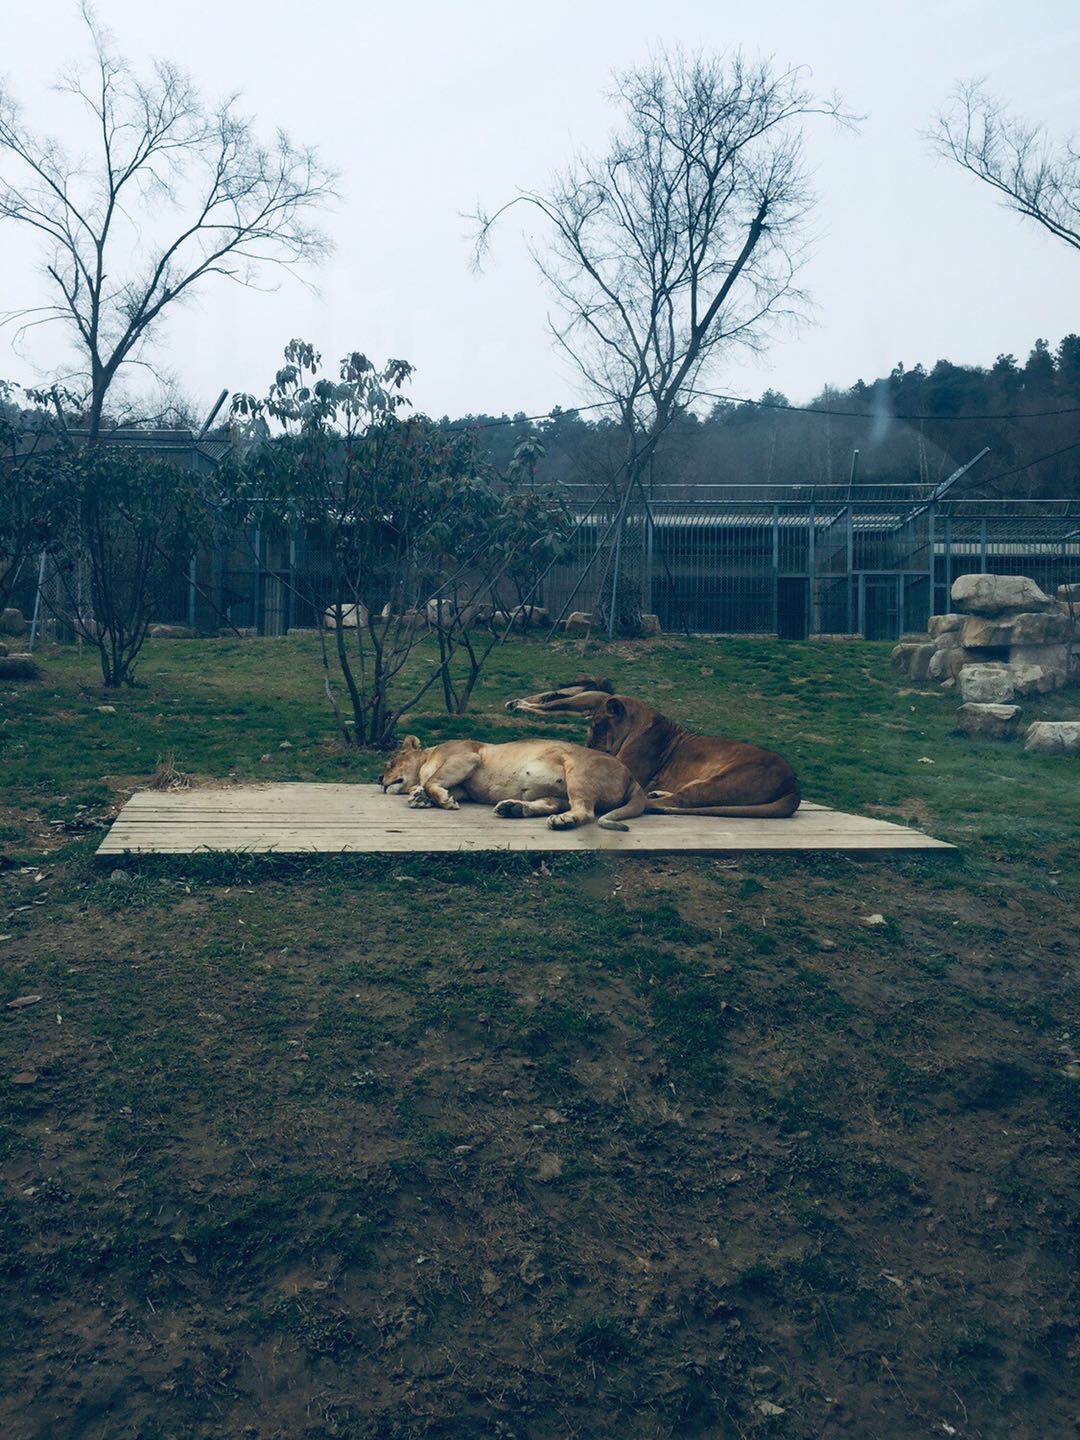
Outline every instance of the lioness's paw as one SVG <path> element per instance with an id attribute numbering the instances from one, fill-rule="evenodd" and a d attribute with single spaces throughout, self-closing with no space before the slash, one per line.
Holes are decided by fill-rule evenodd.
<path id="1" fill-rule="evenodd" d="M 646 798 L 650 800 L 662 800 L 670 798 L 673 792 L 662 790 L 654 790 L 647 793 Z"/>
<path id="2" fill-rule="evenodd" d="M 494 814 L 500 818 L 520 818 L 522 814 L 522 810 L 520 802 L 510 799 L 499 802 L 494 809 Z"/>
<path id="3" fill-rule="evenodd" d="M 567 812 L 550 816 L 547 822 L 548 828 L 555 830 L 575 828 L 578 822 L 571 813 Z"/>
<path id="4" fill-rule="evenodd" d="M 430 808 L 433 802 L 421 786 L 417 786 L 410 793 L 408 805 L 413 808 Z"/>

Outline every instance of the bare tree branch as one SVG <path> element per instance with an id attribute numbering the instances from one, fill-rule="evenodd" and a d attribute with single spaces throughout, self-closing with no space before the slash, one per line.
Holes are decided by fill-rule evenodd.
<path id="1" fill-rule="evenodd" d="M 311 149 L 297 146 L 281 131 L 270 145 L 262 144 L 234 96 L 210 106 L 176 66 L 158 61 L 148 79 L 135 75 L 87 6 L 82 8 L 93 57 L 87 71 L 62 74 L 59 89 L 87 112 L 93 149 L 89 160 L 69 156 L 56 140 L 32 133 L 11 96 L 0 86 L 0 218 L 20 223 L 41 237 L 45 278 L 57 296 L 50 318 L 47 307 L 36 307 L 37 315 L 65 322 L 81 356 L 89 390 L 88 423 L 93 440 L 100 429 L 106 397 L 120 369 L 136 360 L 162 314 L 212 275 L 251 285 L 268 266 L 291 267 L 320 259 L 328 250 L 327 238 L 310 217 L 333 193 L 334 178 Z"/>
<path id="2" fill-rule="evenodd" d="M 986 91 L 980 81 L 964 82 L 957 90 L 947 108 L 940 113 L 928 138 L 939 155 L 951 160 L 995 190 L 1007 207 L 1032 219 L 1069 246 L 1080 250 L 1080 147 L 1074 135 L 1056 143 L 1044 130 L 1010 114 L 1004 105 Z"/>
<path id="3" fill-rule="evenodd" d="M 807 89 L 799 70 L 776 71 L 768 62 L 749 62 L 740 55 L 687 57 L 676 50 L 617 78 L 614 94 L 624 120 L 604 157 L 580 157 L 545 190 L 523 190 L 492 215 L 478 214 L 476 258 L 479 264 L 497 221 L 516 205 L 534 212 L 542 221 L 547 244 L 532 253 L 560 312 L 551 325 L 554 338 L 595 395 L 615 400 L 626 432 L 620 510 L 631 526 L 641 527 L 640 507 L 624 503 L 640 484 L 660 437 L 679 408 L 690 402 L 697 379 L 735 345 L 755 347 L 777 319 L 797 315 L 803 298 L 793 285 L 802 255 L 801 230 L 810 205 L 803 169 L 801 122 L 814 115 L 849 122 L 837 99 L 819 101 Z M 633 556 L 622 520 L 612 543 L 625 558 L 622 591 L 615 587 L 619 628 L 633 630 L 640 620 L 641 558 Z"/>

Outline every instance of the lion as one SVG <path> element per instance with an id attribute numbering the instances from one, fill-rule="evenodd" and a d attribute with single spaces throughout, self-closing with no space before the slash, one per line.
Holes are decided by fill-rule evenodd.
<path id="1" fill-rule="evenodd" d="M 415 735 L 407 735 L 384 769 L 380 782 L 385 793 L 409 792 L 409 806 L 457 809 L 461 800 L 493 805 L 499 818 L 547 817 L 551 829 L 567 829 L 595 822 L 604 829 L 627 831 L 623 820 L 641 815 L 645 809 L 645 794 L 619 759 L 573 743 L 537 740 L 490 744 L 474 740 L 453 740 L 425 749 Z"/>
<path id="2" fill-rule="evenodd" d="M 642 701 L 613 693 L 611 681 L 586 677 L 536 695 L 508 701 L 506 709 L 533 714 L 574 713 L 591 716 L 587 747 L 619 758 L 646 793 L 646 813 L 744 818 L 789 818 L 801 804 L 800 787 L 792 767 L 779 755 L 743 741 L 694 734 Z"/>

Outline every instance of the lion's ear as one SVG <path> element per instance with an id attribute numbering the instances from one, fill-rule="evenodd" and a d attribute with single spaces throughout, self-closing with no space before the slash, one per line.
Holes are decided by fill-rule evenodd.
<path id="1" fill-rule="evenodd" d="M 622 719 L 625 715 L 625 707 L 619 698 L 612 698 L 605 703 L 604 709 L 604 713 L 610 717 L 616 719 Z"/>
<path id="2" fill-rule="evenodd" d="M 417 736 L 410 734 L 403 738 L 401 746 L 401 750 L 417 750 L 421 748 L 420 741 Z"/>

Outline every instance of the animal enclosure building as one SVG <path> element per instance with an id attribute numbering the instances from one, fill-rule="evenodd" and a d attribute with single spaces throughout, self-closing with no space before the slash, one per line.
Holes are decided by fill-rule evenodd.
<path id="1" fill-rule="evenodd" d="M 655 487 L 646 518 L 645 609 L 658 615 L 663 629 L 720 634 L 766 634 L 792 639 L 842 632 L 879 640 L 896 639 L 903 631 L 923 631 L 929 615 L 948 611 L 951 581 L 968 572 L 1023 573 L 1051 592 L 1056 585 L 1080 579 L 1080 503 L 1075 501 L 973 500 L 943 498 L 929 485 L 775 486 L 737 485 L 695 486 L 693 496 L 667 494 L 687 487 Z M 554 616 L 572 595 L 575 609 L 588 610 L 596 605 L 604 573 L 603 560 L 578 584 L 609 521 L 609 510 L 578 503 L 574 558 L 548 578 L 543 602 Z"/>
<path id="2" fill-rule="evenodd" d="M 650 486 L 643 527 L 642 608 L 658 616 L 663 630 L 715 634 L 771 635 L 794 640 L 829 634 L 859 635 L 871 640 L 893 640 L 906 631 L 924 631 L 929 615 L 947 611 L 952 580 L 968 572 L 1023 573 L 1052 593 L 1056 585 L 1080 580 L 1080 500 L 953 499 L 945 486 L 913 484 L 775 485 L 727 483 Z M 192 556 L 180 556 L 154 597 L 153 620 L 214 633 L 228 626 L 270 636 L 315 626 L 323 609 L 338 600 L 322 577 L 330 571 L 318 532 L 290 533 L 269 526 L 234 535 Z M 600 609 L 611 584 L 613 501 L 589 486 L 560 486 L 574 522 L 570 554 L 547 574 L 532 602 L 544 606 L 553 621 L 568 612 Z M 129 431 L 113 432 L 109 441 L 146 447 L 178 467 L 203 471 L 217 467 L 229 448 L 227 440 L 202 440 L 190 431 Z M 49 614 L 48 576 L 42 605 L 29 567 L 16 603 Z"/>

